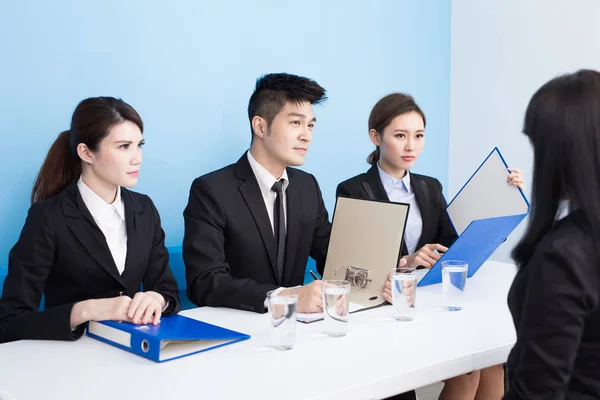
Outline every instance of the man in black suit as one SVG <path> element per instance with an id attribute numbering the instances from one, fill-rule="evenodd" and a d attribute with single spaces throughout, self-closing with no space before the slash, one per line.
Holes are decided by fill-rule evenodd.
<path id="1" fill-rule="evenodd" d="M 185 227 L 183 250 L 189 299 L 198 306 L 221 306 L 264 313 L 267 292 L 274 290 L 298 292 L 298 312 L 322 312 L 322 302 L 319 281 L 302 287 L 306 265 L 309 255 L 316 261 L 318 272 L 323 272 L 331 227 L 318 184 L 313 175 L 290 167 L 302 165 L 312 138 L 312 130 L 316 120 L 311 106 L 325 100 L 325 90 L 315 82 L 306 78 L 282 73 L 265 75 L 258 80 L 248 106 L 248 114 L 252 131 L 252 146 L 236 163 L 198 178 L 192 183 L 188 205 L 184 211 Z"/>

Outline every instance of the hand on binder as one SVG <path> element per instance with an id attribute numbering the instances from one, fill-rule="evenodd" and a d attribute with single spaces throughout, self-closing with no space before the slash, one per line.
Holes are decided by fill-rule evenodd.
<path id="1" fill-rule="evenodd" d="M 384 285 L 383 292 L 383 296 L 386 301 L 391 304 L 393 304 L 393 299 L 391 291 L 391 281 L 389 276 Z"/>
<path id="2" fill-rule="evenodd" d="M 73 329 L 84 322 L 91 321 L 117 321 L 130 322 L 136 324 L 142 323 L 144 324 L 152 322 L 155 325 L 159 323 L 164 303 L 164 298 L 158 293 L 149 291 L 136 294 L 133 299 L 125 295 L 110 298 L 86 300 L 76 303 L 71 312 L 71 328 Z"/>
<path id="3" fill-rule="evenodd" d="M 440 244 L 427 244 L 412 254 L 406 257 L 408 264 L 409 268 L 416 268 L 420 266 L 423 266 L 429 269 L 435 264 L 448 249 L 448 248 Z"/>
<path id="4" fill-rule="evenodd" d="M 403 297 L 407 302 L 408 306 L 412 306 L 414 304 L 416 292 L 416 280 L 411 281 L 396 281 L 395 284 L 402 284 L 403 286 L 402 290 L 398 290 L 397 292 L 405 293 Z M 384 290 L 383 295 L 387 302 L 393 305 L 393 297 L 391 293 L 391 282 L 388 278 L 384 285 Z"/>
<path id="5" fill-rule="evenodd" d="M 507 168 L 510 173 L 508 177 L 507 178 L 507 183 L 508 183 L 521 189 L 521 190 L 525 190 L 524 183 L 523 172 L 520 170 L 516 168 Z"/>
<path id="6" fill-rule="evenodd" d="M 157 325 L 160 321 L 162 311 L 166 302 L 163 296 L 158 293 L 151 291 L 145 292 L 138 292 L 131 301 L 127 315 L 134 324 L 147 324 L 151 322 L 152 324 Z"/>
<path id="7" fill-rule="evenodd" d="M 131 298 L 127 296 L 120 296 L 116 297 L 103 299 L 94 299 L 82 301 L 75 304 L 71 312 L 71 330 L 81 324 L 91 320 L 101 321 L 110 320 L 116 320 L 129 321 L 127 314 L 131 301 Z"/>
<path id="8" fill-rule="evenodd" d="M 383 296 L 386 301 L 391 304 L 392 304 L 391 282 L 390 276 L 388 273 L 387 279 L 384 284 L 383 289 Z M 398 268 L 407 267 L 407 259 L 405 258 L 401 258 L 398 264 Z"/>

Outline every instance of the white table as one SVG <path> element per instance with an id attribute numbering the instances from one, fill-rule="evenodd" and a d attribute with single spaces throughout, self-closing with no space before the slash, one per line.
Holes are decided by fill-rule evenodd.
<path id="1" fill-rule="evenodd" d="M 350 332 L 345 338 L 329 338 L 322 333 L 322 323 L 298 324 L 296 348 L 290 351 L 276 351 L 267 346 L 268 316 L 228 309 L 202 308 L 185 311 L 184 315 L 250 334 L 250 340 L 162 364 L 155 363 L 85 336 L 76 342 L 22 341 L 0 345 L 0 393 L 6 391 L 16 400 L 43 399 L 188 399 L 377 399 L 423 386 L 477 369 L 505 362 L 515 340 L 515 333 L 506 302 L 507 293 L 515 273 L 515 267 L 509 264 L 488 261 L 467 284 L 467 302 L 464 311 L 450 312 L 441 309 L 441 284 L 417 289 L 417 316 L 413 322 L 398 322 L 391 319 L 391 305 L 350 315 Z"/>

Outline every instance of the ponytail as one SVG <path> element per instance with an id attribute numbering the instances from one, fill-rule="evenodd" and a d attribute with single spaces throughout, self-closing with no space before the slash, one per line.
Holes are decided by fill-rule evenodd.
<path id="1" fill-rule="evenodd" d="M 61 133 L 52 145 L 40 169 L 33 187 L 31 198 L 31 203 L 43 201 L 59 193 L 68 186 L 81 175 L 81 160 L 72 152 L 70 141 L 70 131 L 67 130 Z"/>
<path id="2" fill-rule="evenodd" d="M 109 97 L 95 97 L 82 100 L 74 111 L 71 121 L 70 129 L 61 133 L 51 147 L 35 181 L 31 196 L 31 203 L 45 200 L 59 193 L 77 179 L 82 173 L 82 161 L 77 154 L 77 147 L 81 142 L 92 152 L 98 151 L 101 141 L 108 136 L 113 127 L 126 121 L 133 122 L 143 134 L 143 124 L 141 118 L 135 109 L 120 99 Z"/>
<path id="3" fill-rule="evenodd" d="M 376 146 L 376 149 L 368 155 L 367 162 L 371 165 L 376 165 L 379 160 L 380 156 L 380 151 L 379 146 Z"/>

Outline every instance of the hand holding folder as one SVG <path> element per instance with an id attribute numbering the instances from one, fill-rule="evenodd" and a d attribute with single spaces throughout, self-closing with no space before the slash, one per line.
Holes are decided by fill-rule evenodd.
<path id="1" fill-rule="evenodd" d="M 391 274 L 388 274 L 387 278 L 382 289 L 382 294 L 384 298 L 388 303 L 392 304 L 391 279 Z M 408 264 L 407 257 L 404 257 L 399 260 L 397 268 L 404 269 L 412 269 L 412 267 L 409 267 Z"/>
<path id="2" fill-rule="evenodd" d="M 406 257 L 408 262 L 408 266 L 412 268 L 416 268 L 420 266 L 423 266 L 427 268 L 431 268 L 442 256 L 446 251 L 447 253 L 448 248 L 440 244 L 434 243 L 436 244 L 426 244 L 420 249 L 419 249 L 412 254 Z"/>
<path id="3" fill-rule="evenodd" d="M 468 263 L 468 277 L 472 277 L 483 264 L 527 215 L 529 208 L 529 204 L 518 184 L 522 184 L 522 176 L 517 173 L 517 177 L 506 179 L 506 173 L 508 166 L 497 148 L 494 148 L 488 156 L 450 203 L 446 210 L 453 226 L 459 236 L 454 243 L 419 282 L 418 287 L 442 282 L 442 272 L 441 263 L 446 260 L 460 260 Z"/>

